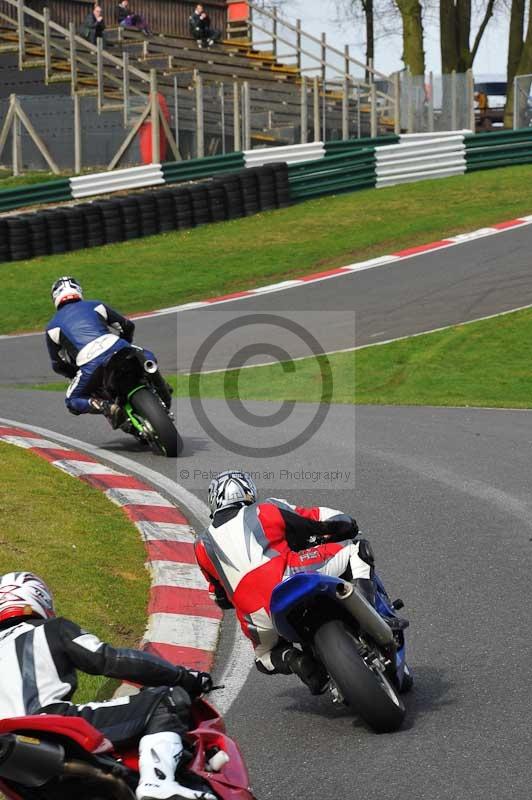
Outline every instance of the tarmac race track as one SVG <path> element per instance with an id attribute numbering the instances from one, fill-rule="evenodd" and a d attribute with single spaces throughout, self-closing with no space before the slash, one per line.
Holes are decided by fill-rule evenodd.
<path id="1" fill-rule="evenodd" d="M 110 431 L 102 418 L 75 418 L 65 413 L 60 394 L 0 389 L 0 416 L 42 426 L 93 444 L 174 478 L 202 499 L 210 471 L 237 464 L 267 473 L 260 482 L 266 495 L 291 498 L 302 504 L 322 503 L 351 511 L 374 546 L 378 568 L 392 595 L 404 598 L 409 619 L 409 657 L 417 685 L 407 700 L 408 714 L 404 728 L 396 734 L 378 736 L 326 698 L 313 698 L 295 678 L 262 676 L 252 669 L 227 714 L 228 727 L 244 751 L 258 800 L 357 800 L 530 800 L 530 637 L 532 519 L 530 493 L 531 412 L 525 411 L 334 406 L 311 438 L 295 451 L 263 459 L 236 455 L 204 433 L 188 401 L 179 401 L 177 420 L 187 447 L 177 463 L 144 452 L 133 440 Z M 309 329 L 316 308 L 338 307 L 339 297 L 347 319 L 319 332 L 324 349 L 351 346 L 342 335 L 353 328 L 348 308 L 357 307 L 357 343 L 409 333 L 532 303 L 532 276 L 528 267 L 532 229 L 523 228 L 426 256 L 261 298 L 263 310 L 277 312 L 309 308 Z M 0 341 L 1 383 L 14 376 L 30 381 L 50 377 L 39 337 Z M 272 430 L 255 426 L 244 440 L 236 406 L 221 401 L 205 401 L 205 415 L 230 439 L 260 449 L 271 444 Z M 189 354 L 209 329 L 205 318 L 221 313 L 241 316 L 248 300 L 185 314 Z M 140 321 L 138 339 L 160 354 L 175 316 Z M 298 405 L 281 425 L 285 439 L 299 432 L 316 412 L 312 405 Z M 231 650 L 234 626 L 230 615 L 225 616 L 216 671 L 221 674 Z M 279 404 L 245 403 L 251 413 L 265 416 Z"/>
<path id="2" fill-rule="evenodd" d="M 255 296 L 207 308 L 142 319 L 137 322 L 136 341 L 156 352 L 164 371 L 188 372 L 200 346 L 210 333 L 229 320 L 256 313 L 275 313 L 293 319 L 316 337 L 323 350 L 327 352 L 386 340 L 486 316 L 532 303 L 532 225 L 527 225 L 441 250 L 437 250 L 365 271 L 357 272 L 263 296 Z M 50 381 L 50 372 L 40 336 L 0 339 L 0 384 Z M 234 338 L 226 336 L 206 357 L 203 369 L 224 369 L 235 351 Z M 245 343 L 266 341 L 282 346 L 286 344 L 286 330 L 257 325 L 246 331 Z M 294 339 L 290 351 L 292 357 L 308 354 L 308 346 Z M 90 297 L 90 286 L 85 286 L 86 292 Z"/>

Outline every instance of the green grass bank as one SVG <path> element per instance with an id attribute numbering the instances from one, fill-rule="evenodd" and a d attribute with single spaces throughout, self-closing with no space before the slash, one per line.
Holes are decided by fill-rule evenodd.
<path id="1" fill-rule="evenodd" d="M 144 566 L 145 552 L 137 530 L 119 508 L 115 506 L 99 491 L 55 468 L 35 454 L 0 441 L 0 463 L 2 467 L 2 480 L 0 484 L 0 509 L 2 520 L 0 559 L 0 573 L 24 570 L 32 571 L 42 576 L 53 591 L 58 614 L 69 617 L 107 641 L 124 646 L 137 646 L 145 629 L 149 578 Z M 102 677 L 81 675 L 80 686 L 74 700 L 78 702 L 107 698 L 115 684 Z"/>

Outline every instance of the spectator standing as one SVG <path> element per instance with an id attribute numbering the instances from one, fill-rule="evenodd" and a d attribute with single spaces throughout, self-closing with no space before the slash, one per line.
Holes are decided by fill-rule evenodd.
<path id="1" fill-rule="evenodd" d="M 205 10 L 203 4 L 197 4 L 193 13 L 189 19 L 189 28 L 192 35 L 197 42 L 199 48 L 210 47 L 220 38 L 220 32 L 212 27 L 209 14 Z"/>
<path id="2" fill-rule="evenodd" d="M 129 7 L 129 0 L 121 0 L 117 7 L 117 18 L 118 24 L 122 27 L 141 31 L 146 36 L 151 35 L 151 32 L 144 17 L 131 11 Z"/>
<path id="3" fill-rule="evenodd" d="M 81 35 L 95 46 L 98 38 L 103 38 L 103 33 L 105 29 L 105 23 L 101 6 L 95 4 L 92 11 L 89 12 L 82 26 Z"/>

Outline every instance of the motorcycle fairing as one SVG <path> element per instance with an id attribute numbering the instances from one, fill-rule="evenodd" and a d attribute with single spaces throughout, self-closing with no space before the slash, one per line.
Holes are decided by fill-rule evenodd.
<path id="1" fill-rule="evenodd" d="M 302 572 L 294 575 L 276 586 L 272 594 L 270 609 L 275 628 L 280 636 L 293 643 L 304 641 L 300 633 L 291 624 L 288 618 L 290 612 L 300 605 L 307 604 L 311 600 L 319 600 L 325 598 L 329 598 L 336 601 L 336 592 L 338 585 L 343 582 L 337 578 L 324 575 L 313 572 Z"/>

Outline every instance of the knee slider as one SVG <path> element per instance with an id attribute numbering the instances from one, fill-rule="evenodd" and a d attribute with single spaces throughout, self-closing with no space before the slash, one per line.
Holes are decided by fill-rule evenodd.
<path id="1" fill-rule="evenodd" d="M 374 554 L 371 545 L 367 539 L 359 539 L 358 542 L 359 546 L 358 553 L 360 558 L 366 563 L 372 567 L 374 566 Z"/>

